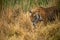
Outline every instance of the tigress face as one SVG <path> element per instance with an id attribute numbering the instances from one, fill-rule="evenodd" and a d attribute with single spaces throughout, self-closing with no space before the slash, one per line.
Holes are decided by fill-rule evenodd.
<path id="1" fill-rule="evenodd" d="M 44 17 L 46 13 L 45 14 L 45 9 L 41 7 L 37 7 L 29 11 L 31 17 L 34 18 L 36 17 L 34 16 L 38 16 L 37 15 L 41 17 L 39 18 L 43 18 Z"/>
<path id="2" fill-rule="evenodd" d="M 34 27 L 38 22 L 43 20 L 42 16 L 40 16 L 38 12 L 34 11 L 29 11 L 30 13 L 30 18 L 33 23 Z"/>

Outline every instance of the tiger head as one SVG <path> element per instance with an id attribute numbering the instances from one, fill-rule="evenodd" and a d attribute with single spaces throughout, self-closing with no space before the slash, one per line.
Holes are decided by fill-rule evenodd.
<path id="1" fill-rule="evenodd" d="M 44 20 L 43 19 L 41 15 L 39 15 L 40 13 L 39 14 L 40 10 L 39 8 L 35 8 L 29 11 L 30 14 L 30 18 L 33 23 L 33 25 L 34 25 L 40 21 Z"/>

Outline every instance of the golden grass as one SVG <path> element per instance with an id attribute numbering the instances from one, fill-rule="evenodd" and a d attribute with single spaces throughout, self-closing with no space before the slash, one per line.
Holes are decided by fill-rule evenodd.
<path id="1" fill-rule="evenodd" d="M 60 35 L 60 22 L 58 21 L 58 22 L 55 22 L 51 24 L 48 24 L 47 26 L 44 26 L 43 24 L 41 25 L 41 23 L 38 23 L 35 29 L 34 26 L 32 25 L 32 22 L 30 21 L 29 14 L 28 13 L 25 13 L 23 11 L 18 10 L 19 11 L 19 13 L 14 13 L 17 11 L 11 9 L 11 8 L 8 8 L 8 10 L 7 9 L 4 10 L 2 14 L 2 17 L 0 18 L 0 40 L 59 40 L 60 39 L 60 36 L 59 35 Z M 4 11 L 6 11 L 4 12 Z M 5 12 L 6 12 L 6 13 Z M 4 14 L 5 13 L 5 14 Z"/>

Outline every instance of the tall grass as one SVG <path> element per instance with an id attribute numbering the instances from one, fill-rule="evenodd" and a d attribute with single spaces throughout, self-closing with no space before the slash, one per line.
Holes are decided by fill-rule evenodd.
<path id="1" fill-rule="evenodd" d="M 10 7 L 10 6 L 14 8 L 16 6 L 21 7 L 19 8 L 23 8 L 21 9 L 25 11 L 32 9 L 31 8 L 38 6 L 42 6 L 45 7 L 52 6 L 58 4 L 56 2 L 57 0 L 52 1 L 54 0 L 4 0 L 2 1 L 5 8 L 6 7 Z"/>
<path id="2" fill-rule="evenodd" d="M 47 26 L 42 25 L 44 24 L 41 25 L 41 23 L 38 23 L 36 27 L 36 28 L 33 26 L 29 16 L 29 13 L 26 13 L 26 15 L 23 11 L 17 10 L 19 11 L 17 15 L 17 11 L 16 13 L 17 9 L 15 10 L 16 9 L 13 10 L 12 8 L 8 8 L 8 9 L 3 10 L 2 17 L 0 20 L 0 40 L 60 40 L 60 22 L 58 21 L 56 22 L 55 20 L 55 22 L 51 24 L 47 24 Z M 5 13 L 5 14 L 4 15 L 4 13 Z"/>
<path id="3" fill-rule="evenodd" d="M 34 7 L 40 6 L 43 5 L 44 7 L 48 5 L 49 5 L 50 1 L 51 3 L 54 1 L 50 0 L 49 1 L 48 3 L 48 0 L 44 1 L 46 0 L 4 0 L 2 1 L 3 5 L 3 9 L 1 13 L 0 14 L 0 40 L 60 40 L 60 22 L 59 21 L 55 21 L 55 22 L 51 24 L 47 24 L 47 26 L 42 25 L 44 24 L 38 23 L 36 27 L 36 28 L 33 26 L 29 16 L 29 13 L 24 13 Z"/>

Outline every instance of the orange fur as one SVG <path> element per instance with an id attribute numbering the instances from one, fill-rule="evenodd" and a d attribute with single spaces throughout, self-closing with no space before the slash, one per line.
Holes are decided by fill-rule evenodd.
<path id="1" fill-rule="evenodd" d="M 37 14 L 41 16 L 43 19 L 44 25 L 47 25 L 48 20 L 49 21 L 53 21 L 53 17 L 55 19 L 57 17 L 55 17 L 58 13 L 60 10 L 59 11 L 58 7 L 54 7 L 56 6 L 52 7 L 46 8 L 41 7 L 37 7 L 31 10 L 31 14 L 32 13 L 30 17 L 31 21 L 35 20 L 34 19 L 34 15 L 38 15 Z"/>

